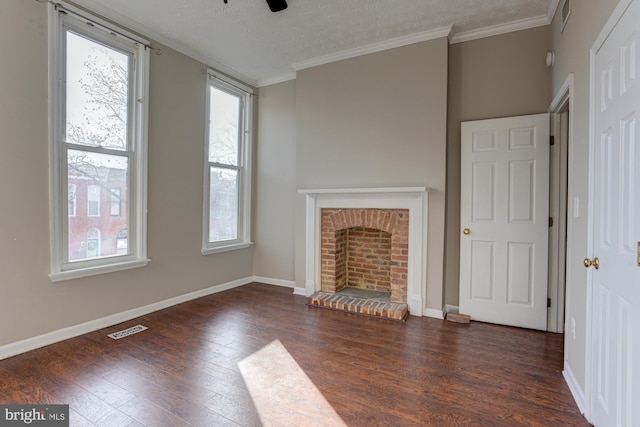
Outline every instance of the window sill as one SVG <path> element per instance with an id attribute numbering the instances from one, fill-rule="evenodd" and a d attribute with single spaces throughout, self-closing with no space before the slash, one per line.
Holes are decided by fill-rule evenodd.
<path id="1" fill-rule="evenodd" d="M 152 260 L 149 259 L 144 259 L 140 260 L 136 260 L 93 267 L 53 273 L 49 274 L 50 282 L 58 282 L 103 274 L 113 272 L 126 270 L 135 268 L 144 267 Z"/>
<path id="2" fill-rule="evenodd" d="M 210 248 L 203 248 L 201 251 L 203 255 L 207 255 L 224 252 L 236 250 L 243 249 L 247 248 L 253 245 L 253 242 L 243 242 L 241 243 L 236 243 L 222 246 L 218 246 Z"/>

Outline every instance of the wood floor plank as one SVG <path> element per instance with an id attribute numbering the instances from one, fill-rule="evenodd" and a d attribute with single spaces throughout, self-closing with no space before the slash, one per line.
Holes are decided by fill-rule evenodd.
<path id="1" fill-rule="evenodd" d="M 137 397 L 118 408 L 123 412 L 142 424 L 146 426 L 169 427 L 189 427 L 191 424 L 167 411 L 163 408 L 159 407 L 140 397 Z"/>
<path id="2" fill-rule="evenodd" d="M 293 295 L 290 289 L 255 283 L 194 300 L 0 362 L 0 403 L 69 403 L 72 425 L 219 426 L 297 425 L 400 426 L 589 426 L 576 406 L 562 375 L 563 363 L 563 335 L 553 334 L 474 322 L 464 325 L 428 318 L 409 317 L 406 323 L 308 307 L 304 297 Z M 283 354 L 272 353 L 250 373 L 267 377 L 246 377 L 242 368 L 276 344 Z M 108 339 L 107 334 L 141 323 L 150 329 L 119 340 Z M 275 376 L 270 367 L 285 356 L 295 368 Z M 257 383 L 268 388 L 259 395 L 252 394 Z M 330 412 L 337 417 L 322 417 L 322 404 Z"/>

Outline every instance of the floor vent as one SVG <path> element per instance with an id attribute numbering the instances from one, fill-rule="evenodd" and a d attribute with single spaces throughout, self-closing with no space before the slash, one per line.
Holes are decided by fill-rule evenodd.
<path id="1" fill-rule="evenodd" d="M 132 327 L 131 327 L 124 330 L 109 334 L 108 335 L 110 338 L 115 339 L 120 339 L 131 335 L 142 331 L 148 329 L 148 328 L 142 325 L 137 325 Z"/>

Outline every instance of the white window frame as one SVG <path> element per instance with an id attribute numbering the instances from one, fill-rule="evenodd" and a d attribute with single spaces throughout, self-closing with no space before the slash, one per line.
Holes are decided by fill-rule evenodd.
<path id="1" fill-rule="evenodd" d="M 203 227 L 202 254 L 205 255 L 246 248 L 251 245 L 251 189 L 252 141 L 252 127 L 253 89 L 241 83 L 221 75 L 210 69 L 207 74 L 205 125 L 205 148 L 203 214 Z M 230 167 L 229 169 L 238 170 L 238 233 L 236 239 L 216 242 L 209 242 L 210 166 L 224 166 L 213 162 L 209 162 L 210 104 L 211 86 L 239 97 L 241 101 L 241 114 L 239 122 L 240 127 L 238 145 L 239 154 L 237 167 Z"/>
<path id="2" fill-rule="evenodd" d="M 85 11 L 63 2 L 49 2 L 49 86 L 50 90 L 49 105 L 50 198 L 51 202 L 50 223 L 51 268 L 50 281 L 55 282 L 146 266 L 150 261 L 147 257 L 147 221 L 146 217 L 147 197 L 147 146 L 149 55 L 148 42 Z M 65 60 L 66 56 L 65 33 L 67 29 L 90 39 L 133 55 L 130 87 L 129 148 L 120 154 L 128 157 L 129 175 L 129 254 L 69 262 L 68 250 L 68 203 L 67 150 L 77 148 L 64 141 L 65 123 Z M 101 153 L 101 148 L 82 146 L 81 150 Z"/>

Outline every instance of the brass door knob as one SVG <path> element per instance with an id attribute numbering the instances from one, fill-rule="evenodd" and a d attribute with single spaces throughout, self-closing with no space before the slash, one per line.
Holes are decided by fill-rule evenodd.
<path id="1" fill-rule="evenodd" d="M 465 228 L 463 231 L 463 234 L 468 235 L 470 234 L 470 230 L 469 228 Z"/>
<path id="2" fill-rule="evenodd" d="M 600 265 L 599 263 L 599 259 L 596 257 L 592 260 L 588 258 L 585 258 L 583 263 L 586 268 L 588 268 L 592 266 L 597 270 L 598 270 Z"/>

